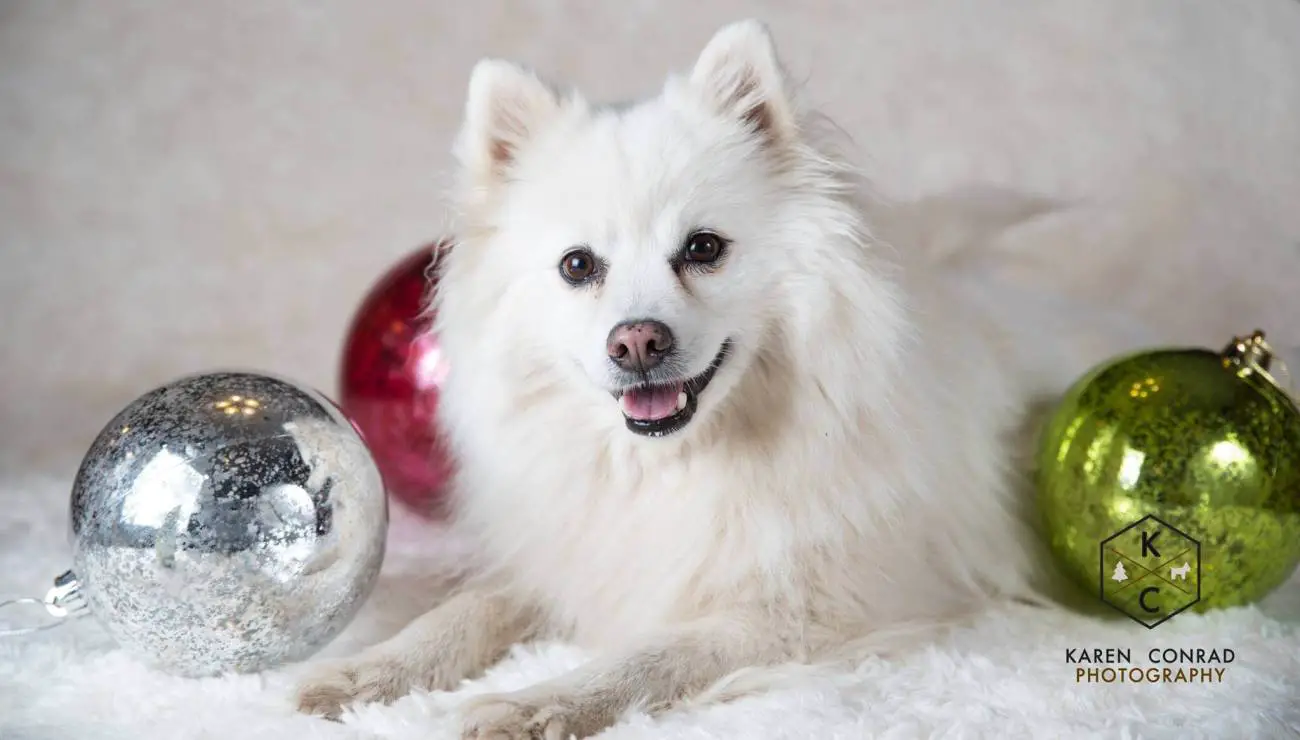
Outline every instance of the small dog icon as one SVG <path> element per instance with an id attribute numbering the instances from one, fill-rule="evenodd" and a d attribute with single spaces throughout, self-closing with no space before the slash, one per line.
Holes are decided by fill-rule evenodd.
<path id="1" fill-rule="evenodd" d="M 1190 562 L 1185 562 L 1180 566 L 1170 568 L 1170 578 L 1173 579 L 1185 580 L 1190 570 Z"/>

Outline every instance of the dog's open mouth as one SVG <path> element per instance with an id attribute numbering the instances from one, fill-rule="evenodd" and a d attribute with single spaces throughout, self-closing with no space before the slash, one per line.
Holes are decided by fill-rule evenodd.
<path id="1" fill-rule="evenodd" d="M 685 427 L 694 415 L 698 406 L 698 397 L 709 384 L 729 353 L 731 340 L 726 340 L 722 345 L 718 353 L 705 371 L 695 377 L 648 385 L 631 386 L 615 393 L 629 430 L 640 435 L 655 437 L 667 436 Z"/>

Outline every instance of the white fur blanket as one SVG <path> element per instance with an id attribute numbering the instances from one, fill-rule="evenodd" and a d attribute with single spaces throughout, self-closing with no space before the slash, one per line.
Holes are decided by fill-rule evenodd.
<path id="1" fill-rule="evenodd" d="M 780 738 L 1096 738 L 1280 738 L 1300 736 L 1300 579 L 1295 579 L 1260 606 L 1203 615 L 1183 614 L 1151 632 L 1123 618 L 1112 622 L 1017 611 L 988 615 L 920 653 L 895 661 L 872 660 L 851 673 L 807 680 L 794 687 L 723 706 L 686 708 L 656 720 L 636 714 L 602 736 L 614 740 L 661 738 L 688 740 Z M 169 739 L 255 740 L 459 738 L 456 707 L 470 693 L 521 687 L 579 664 L 585 655 L 565 645 L 521 646 L 486 676 L 453 693 L 415 694 L 388 707 L 366 706 L 338 723 L 295 715 L 290 700 L 295 668 L 259 675 L 196 680 L 174 678 L 143 667 L 113 645 L 93 621 L 86 618 L 34 636 L 0 638 L 0 737 L 4 740 L 136 740 Z M 39 595 L 67 564 L 66 515 L 68 478 L 27 476 L 0 481 L 0 595 Z M 457 549 L 435 529 L 396 510 L 383 580 L 364 613 L 326 653 L 345 652 L 394 629 L 421 604 L 421 573 L 455 559 Z M 1067 663 L 1066 649 L 1127 648 L 1135 666 L 1146 666 L 1150 647 L 1232 649 L 1235 659 L 1215 683 L 1076 683 L 1076 665 Z M 0 629 L 41 613 L 13 610 L 0 617 Z"/>

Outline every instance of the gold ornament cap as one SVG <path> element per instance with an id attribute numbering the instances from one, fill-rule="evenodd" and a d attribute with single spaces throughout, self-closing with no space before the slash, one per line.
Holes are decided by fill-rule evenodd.
<path id="1" fill-rule="evenodd" d="M 1276 361 L 1288 378 L 1286 384 L 1279 382 L 1271 372 L 1275 358 L 1273 350 L 1266 340 L 1264 330 L 1256 329 L 1252 334 L 1233 338 L 1220 354 L 1226 368 L 1235 369 L 1239 376 L 1257 375 L 1290 396 L 1290 371 L 1282 361 Z"/>

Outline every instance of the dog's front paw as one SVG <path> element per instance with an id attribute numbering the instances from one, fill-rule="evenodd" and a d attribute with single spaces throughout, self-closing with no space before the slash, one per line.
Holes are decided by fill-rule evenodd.
<path id="1" fill-rule="evenodd" d="M 462 740 L 565 740 L 586 738 L 601 732 L 613 721 L 591 707 L 585 708 L 581 703 L 556 697 L 548 697 L 519 692 L 512 694 L 490 695 L 471 700 L 463 710 L 464 722 Z"/>
<path id="2" fill-rule="evenodd" d="M 338 719 L 344 709 L 350 705 L 377 702 L 387 704 L 407 694 L 411 688 L 408 673 L 400 662 L 394 659 L 378 657 L 359 657 L 354 659 L 322 662 L 299 683 L 296 693 L 298 711 L 306 714 L 321 715 L 330 719 Z"/>

